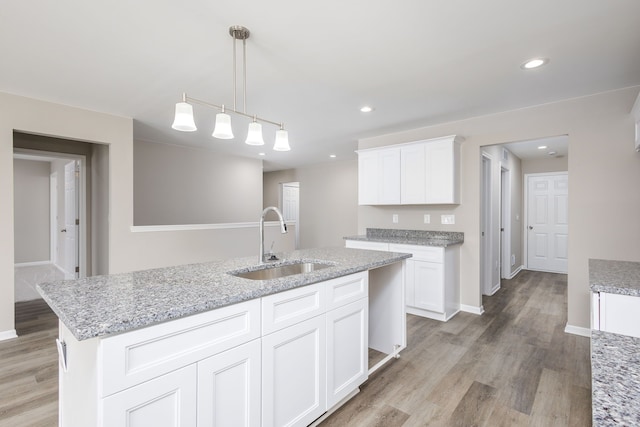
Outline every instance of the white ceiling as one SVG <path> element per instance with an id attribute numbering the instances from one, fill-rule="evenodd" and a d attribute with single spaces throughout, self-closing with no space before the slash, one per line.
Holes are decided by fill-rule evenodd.
<path id="1" fill-rule="evenodd" d="M 538 104 L 640 84 L 640 0 L 484 0 L 395 0 L 330 0 L 312 2 L 296 0 L 139 1 L 31 0 L 2 2 L 0 17 L 0 91 L 133 118 L 135 139 L 199 147 L 258 158 L 257 152 L 265 150 L 265 170 L 274 170 L 327 161 L 332 153 L 339 159 L 353 158 L 358 138 Z M 215 103 L 232 103 L 232 40 L 227 31 L 232 24 L 249 27 L 247 112 L 287 124 L 292 151 L 283 153 L 244 145 L 245 126 L 234 116 L 236 139 L 232 142 L 212 139 L 214 110 L 195 106 L 197 132 L 183 133 L 172 130 L 173 110 L 182 93 Z M 534 56 L 550 57 L 550 64 L 535 70 L 521 70 L 521 63 Z M 266 142 L 272 144 L 275 127 L 264 126 Z M 358 110 L 364 104 L 375 106 L 375 111 L 366 115 Z"/>
<path id="2" fill-rule="evenodd" d="M 568 135 L 560 135 L 546 138 L 502 144 L 502 146 L 506 147 L 515 155 L 521 159 L 539 159 L 551 157 L 566 157 L 568 154 Z"/>

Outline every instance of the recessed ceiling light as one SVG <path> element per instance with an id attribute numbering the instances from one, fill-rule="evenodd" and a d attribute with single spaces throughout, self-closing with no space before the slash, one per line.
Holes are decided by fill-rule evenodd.
<path id="1" fill-rule="evenodd" d="M 523 69 L 532 69 L 537 68 L 548 63 L 550 59 L 546 58 L 533 58 L 529 60 L 528 60 L 521 65 L 522 70 Z"/>
<path id="2" fill-rule="evenodd" d="M 263 156 L 267 155 L 263 152 L 258 153 L 259 156 Z"/>
<path id="3" fill-rule="evenodd" d="M 360 108 L 360 111 L 364 113 L 368 113 L 373 111 L 373 108 L 370 106 L 364 106 Z"/>
<path id="4" fill-rule="evenodd" d="M 544 145 L 536 147 L 540 150 L 546 149 L 548 147 Z"/>
<path id="5" fill-rule="evenodd" d="M 331 158 L 335 158 L 338 157 L 334 154 L 330 154 L 329 157 Z"/>
<path id="6" fill-rule="evenodd" d="M 553 156 L 557 154 L 555 151 L 550 151 L 547 153 L 549 156 Z"/>

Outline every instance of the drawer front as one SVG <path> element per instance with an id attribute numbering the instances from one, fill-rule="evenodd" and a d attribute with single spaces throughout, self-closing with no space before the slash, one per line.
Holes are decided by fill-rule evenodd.
<path id="1" fill-rule="evenodd" d="M 390 251 L 395 252 L 411 253 L 413 255 L 412 259 L 432 262 L 443 263 L 444 261 L 444 247 L 437 247 L 413 245 L 395 244 L 390 244 Z"/>
<path id="2" fill-rule="evenodd" d="M 374 250 L 385 251 L 389 251 L 389 244 L 382 242 L 377 242 L 354 240 L 345 240 L 345 247 L 349 248 L 362 249 Z"/>
<path id="3" fill-rule="evenodd" d="M 270 295 L 262 298 L 262 334 L 265 335 L 318 315 L 323 314 L 326 310 L 326 295 L 324 283 L 319 283 L 311 285 L 304 286 L 276 294 Z"/>
<path id="4" fill-rule="evenodd" d="M 126 333 L 101 340 L 99 354 L 103 362 L 97 364 L 101 367 L 102 397 L 106 396 L 208 357 L 249 341 L 260 336 L 260 300 L 253 300 L 245 302 Z"/>
<path id="5" fill-rule="evenodd" d="M 325 282 L 327 295 L 327 311 L 353 302 L 368 296 L 368 272 L 367 271 L 337 278 Z"/>

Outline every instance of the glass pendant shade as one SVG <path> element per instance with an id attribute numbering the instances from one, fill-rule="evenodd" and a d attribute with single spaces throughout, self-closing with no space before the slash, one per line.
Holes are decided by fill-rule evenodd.
<path id="1" fill-rule="evenodd" d="M 249 145 L 253 145 L 258 146 L 264 145 L 264 142 L 262 134 L 262 125 L 254 121 L 249 124 L 247 136 L 245 143 Z"/>
<path id="2" fill-rule="evenodd" d="M 175 116 L 172 128 L 179 131 L 191 132 L 197 130 L 194 120 L 193 113 L 193 107 L 189 103 L 183 102 L 177 102 L 175 109 Z"/>
<path id="3" fill-rule="evenodd" d="M 285 129 L 280 129 L 276 131 L 275 143 L 273 149 L 273 150 L 278 151 L 290 151 L 291 149 L 289 145 L 288 138 L 288 133 Z"/>
<path id="4" fill-rule="evenodd" d="M 233 139 L 234 137 L 233 132 L 231 126 L 231 118 L 228 114 L 224 113 L 217 113 L 216 118 L 215 127 L 212 136 L 219 139 Z"/>

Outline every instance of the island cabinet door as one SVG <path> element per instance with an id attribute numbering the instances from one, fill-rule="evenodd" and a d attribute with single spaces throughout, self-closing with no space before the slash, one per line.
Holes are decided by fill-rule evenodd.
<path id="1" fill-rule="evenodd" d="M 102 420 L 101 427 L 116 427 L 120 426 L 135 427 L 191 427 L 196 425 L 196 366 L 193 364 L 114 394 L 103 399 L 101 415 Z"/>
<path id="2" fill-rule="evenodd" d="M 368 378 L 368 298 L 363 298 L 347 305 L 332 310 L 327 313 L 327 408 L 332 407 L 358 388 Z"/>
<path id="3" fill-rule="evenodd" d="M 440 313 L 444 313 L 444 293 L 443 266 L 442 264 L 423 261 L 416 261 L 413 263 L 414 297 L 414 306 L 420 308 Z"/>
<path id="4" fill-rule="evenodd" d="M 260 418 L 261 398 L 260 394 L 261 378 L 261 343 L 258 339 L 229 350 L 201 361 L 197 363 L 198 375 L 197 419 L 199 427 L 222 427 L 226 426 L 243 427 L 260 427 Z"/>
<path id="5" fill-rule="evenodd" d="M 262 423 L 263 427 L 306 426 L 324 413 L 326 409 L 326 332 L 325 315 L 320 315 L 262 337 Z"/>

